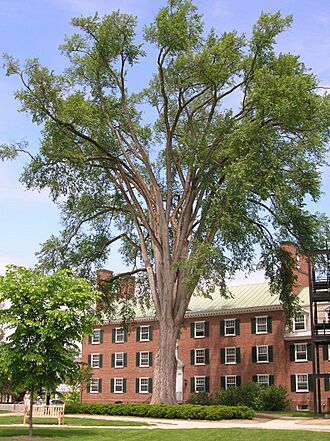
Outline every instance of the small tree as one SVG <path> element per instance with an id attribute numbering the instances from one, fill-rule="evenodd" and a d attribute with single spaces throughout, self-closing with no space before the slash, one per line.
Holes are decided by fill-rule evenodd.
<path id="1" fill-rule="evenodd" d="M 71 273 L 65 269 L 46 276 L 39 271 L 16 266 L 9 265 L 5 276 L 0 277 L 0 294 L 7 304 L 1 312 L 0 321 L 6 325 L 8 329 L 13 331 L 1 345 L 4 356 L 6 373 L 15 387 L 23 387 L 30 390 L 31 396 L 29 430 L 29 436 L 32 436 L 32 423 L 33 395 L 40 388 L 54 389 L 67 378 L 81 368 L 75 361 L 72 354 L 78 350 L 78 344 L 85 333 L 91 333 L 96 319 L 94 306 L 97 294 L 86 279 L 78 278 L 73 278 Z"/>

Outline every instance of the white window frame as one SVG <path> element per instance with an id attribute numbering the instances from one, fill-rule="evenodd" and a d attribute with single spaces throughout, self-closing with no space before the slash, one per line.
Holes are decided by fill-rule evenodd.
<path id="1" fill-rule="evenodd" d="M 194 355 L 195 358 L 194 363 L 196 365 L 205 365 L 206 352 L 205 349 L 197 348 L 196 350 L 195 348 Z M 202 359 L 202 361 L 198 361 L 198 359 Z"/>
<path id="2" fill-rule="evenodd" d="M 147 377 L 140 377 L 139 380 L 139 393 L 144 394 L 150 393 L 149 392 L 149 378 Z M 144 390 L 145 388 L 146 385 L 146 390 Z"/>
<path id="3" fill-rule="evenodd" d="M 89 387 L 89 392 L 93 394 L 99 393 L 99 379 L 97 378 L 93 378 L 90 380 Z"/>
<path id="4" fill-rule="evenodd" d="M 325 321 L 328 323 L 330 323 L 330 307 L 327 307 L 325 310 Z"/>
<path id="5" fill-rule="evenodd" d="M 92 353 L 90 358 L 91 366 L 89 367 L 96 369 L 100 368 L 100 353 Z M 96 360 L 93 358 L 96 357 Z"/>
<path id="6" fill-rule="evenodd" d="M 225 319 L 224 324 L 224 335 L 227 336 L 236 336 L 236 319 Z M 229 329 L 233 328 L 233 332 L 228 332 L 228 327 Z M 229 323 L 232 322 L 235 324 L 232 326 L 230 326 Z"/>
<path id="7" fill-rule="evenodd" d="M 198 322 L 194 322 L 194 338 L 205 338 L 205 321 L 196 321 Z M 197 330 L 197 325 L 201 326 L 201 329 L 198 331 Z M 199 333 L 202 335 L 197 335 L 197 332 L 201 332 Z"/>
<path id="8" fill-rule="evenodd" d="M 118 378 L 114 378 L 114 393 L 119 394 L 125 393 L 124 392 L 124 378 L 120 378 L 122 377 Z"/>
<path id="9" fill-rule="evenodd" d="M 150 326 L 148 325 L 144 325 L 140 326 L 140 341 L 150 341 Z"/>
<path id="10" fill-rule="evenodd" d="M 206 390 L 206 377 L 204 376 L 195 376 L 194 379 L 194 383 L 195 387 L 194 388 L 196 393 L 199 392 L 205 392 Z"/>
<path id="11" fill-rule="evenodd" d="M 295 350 L 295 362 L 304 362 L 308 361 L 307 343 L 296 343 L 294 344 Z M 305 356 L 304 358 L 298 358 L 298 353 L 303 354 L 304 352 Z M 298 352 L 298 348 L 301 346 L 304 346 L 305 348 L 305 350 L 299 350 Z"/>
<path id="12" fill-rule="evenodd" d="M 268 374 L 258 374 L 257 377 L 257 383 L 264 386 L 269 387 L 270 383 L 270 375 Z M 262 381 L 263 379 L 267 381 Z"/>
<path id="13" fill-rule="evenodd" d="M 296 409 L 297 411 L 308 412 L 309 410 L 309 405 L 305 403 L 299 403 L 301 404 L 297 404 Z"/>
<path id="14" fill-rule="evenodd" d="M 236 347 L 225 347 L 225 364 L 236 364 L 237 362 L 236 354 L 237 355 Z M 231 357 L 232 357 L 232 361 L 229 361 Z M 232 352 L 231 354 L 228 352 Z"/>
<path id="15" fill-rule="evenodd" d="M 91 337 L 91 344 L 101 344 L 101 329 L 94 329 L 93 333 Z"/>
<path id="16" fill-rule="evenodd" d="M 268 333 L 268 324 L 267 320 L 268 316 L 256 316 L 256 334 L 264 334 Z M 265 323 L 259 323 L 259 320 L 265 320 Z M 263 330 L 261 330 L 258 328 L 262 326 L 266 328 Z"/>
<path id="17" fill-rule="evenodd" d="M 302 313 L 304 312 L 299 311 L 295 317 L 293 319 L 293 328 L 294 332 L 303 332 L 307 330 L 307 319 L 306 314 Z M 298 322 L 299 324 L 303 323 L 303 328 L 299 328 L 299 325 L 297 330 L 297 326 Z M 301 321 L 297 321 L 297 317 L 304 319 Z"/>
<path id="18" fill-rule="evenodd" d="M 299 374 L 295 374 L 296 386 L 296 392 L 309 392 L 309 388 L 308 375 L 307 373 L 303 373 Z M 300 384 L 304 383 L 306 384 L 306 388 L 302 389 L 298 387 L 299 383 L 298 378 L 304 376 L 306 377 L 306 381 L 304 381 L 300 380 Z"/>
<path id="19" fill-rule="evenodd" d="M 125 363 L 125 358 L 124 352 L 117 352 L 116 354 L 115 352 L 114 363 L 114 367 L 117 368 L 123 368 Z M 122 364 L 121 362 L 119 363 L 117 362 L 121 359 L 119 358 L 122 358 Z"/>
<path id="20" fill-rule="evenodd" d="M 150 367 L 149 356 L 149 351 L 143 351 L 139 353 L 139 367 Z M 142 359 L 145 358 L 144 360 Z"/>
<path id="21" fill-rule="evenodd" d="M 267 345 L 259 345 L 257 346 L 256 347 L 256 355 L 257 363 L 269 363 L 269 346 Z M 265 347 L 267 352 L 267 360 L 260 360 L 260 355 L 266 355 L 264 354 L 260 354 L 259 351 L 260 350 L 262 349 L 262 351 Z"/>
<path id="22" fill-rule="evenodd" d="M 125 331 L 123 327 L 117 327 L 119 328 L 115 328 L 115 343 L 124 343 L 125 341 Z"/>
<path id="23" fill-rule="evenodd" d="M 226 390 L 231 387 L 236 387 L 237 385 L 237 375 L 226 375 L 225 378 L 225 388 Z M 230 382 L 228 381 L 231 380 L 233 379 L 236 381 Z"/>
<path id="24" fill-rule="evenodd" d="M 330 361 L 330 342 L 328 345 L 328 361 Z"/>

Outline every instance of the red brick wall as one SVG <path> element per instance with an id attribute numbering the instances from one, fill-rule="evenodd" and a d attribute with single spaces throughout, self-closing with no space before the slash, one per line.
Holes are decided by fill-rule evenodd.
<path id="1" fill-rule="evenodd" d="M 215 393 L 220 390 L 220 377 L 227 375 L 240 375 L 242 385 L 251 382 L 254 375 L 261 374 L 267 374 L 274 375 L 275 385 L 285 385 L 288 390 L 288 398 L 293 402 L 291 407 L 295 409 L 297 404 L 308 404 L 313 407 L 313 395 L 309 393 L 291 392 L 291 385 L 290 376 L 299 373 L 312 373 L 311 362 L 290 362 L 290 345 L 296 342 L 285 342 L 284 337 L 284 316 L 281 310 L 274 311 L 243 313 L 238 314 L 214 316 L 202 318 L 189 318 L 185 320 L 178 343 L 178 355 L 180 360 L 184 362 L 184 400 L 188 400 L 190 393 L 190 378 L 197 375 L 210 377 L 210 392 Z M 149 342 L 136 342 L 136 324 L 129 327 L 128 341 L 124 343 L 112 343 L 112 329 L 119 325 L 105 325 L 103 343 L 96 345 L 88 344 L 87 338 L 84 343 L 82 360 L 87 362 L 89 353 L 103 353 L 103 367 L 93 370 L 95 378 L 102 378 L 102 393 L 96 394 L 82 392 L 82 401 L 104 403 L 119 401 L 128 402 L 148 402 L 151 394 L 140 394 L 135 392 L 135 378 L 140 377 L 152 377 L 152 367 L 144 368 L 136 367 L 136 352 L 145 351 L 152 351 L 154 360 L 158 336 L 158 327 L 156 322 L 145 322 L 138 325 L 151 325 L 153 329 L 153 339 Z M 265 334 L 251 334 L 251 318 L 266 315 L 272 317 L 272 332 Z M 273 349 L 273 362 L 265 363 L 256 363 L 252 361 L 252 346 L 271 345 Z M 240 347 L 241 359 L 240 364 L 228 365 L 220 363 L 220 347 Z M 240 319 L 240 336 L 220 336 L 220 320 L 233 318 Z M 209 322 L 209 337 L 199 338 L 190 338 L 190 324 L 195 321 L 205 320 Z M 197 348 L 209 349 L 210 363 L 202 366 L 191 365 L 190 356 L 190 351 Z M 115 377 L 122 377 L 127 379 L 127 392 L 123 394 L 110 393 L 110 379 Z M 128 356 L 127 368 L 111 368 L 111 356 L 112 352 L 126 352 Z M 330 361 L 323 361 L 323 353 L 321 348 L 321 372 L 330 372 Z M 326 406 L 330 393 L 324 391 L 324 381 L 321 380 L 323 402 Z"/>

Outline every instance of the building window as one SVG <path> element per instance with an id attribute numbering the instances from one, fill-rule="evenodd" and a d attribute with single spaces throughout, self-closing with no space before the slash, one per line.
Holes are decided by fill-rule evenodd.
<path id="1" fill-rule="evenodd" d="M 257 383 L 264 386 L 268 387 L 270 383 L 270 376 L 267 374 L 258 374 L 257 377 Z"/>
<path id="2" fill-rule="evenodd" d="M 308 374 L 296 374 L 296 391 L 299 392 L 307 392 L 309 391 L 308 382 Z"/>
<path id="3" fill-rule="evenodd" d="M 236 364 L 236 348 L 234 347 L 226 347 L 225 350 L 225 364 Z"/>
<path id="4" fill-rule="evenodd" d="M 91 354 L 90 359 L 90 366 L 93 368 L 98 368 L 102 367 L 101 356 L 101 354 Z"/>
<path id="5" fill-rule="evenodd" d="M 102 331 L 101 329 L 95 329 L 91 337 L 91 343 L 94 344 L 99 344 L 101 343 L 101 339 Z"/>
<path id="6" fill-rule="evenodd" d="M 124 393 L 124 379 L 122 378 L 114 378 L 114 393 Z"/>
<path id="7" fill-rule="evenodd" d="M 138 378 L 138 393 L 149 393 L 151 392 L 150 381 L 152 379 L 148 378 Z"/>
<path id="8" fill-rule="evenodd" d="M 206 385 L 205 376 L 195 376 L 195 392 L 204 392 L 206 389 Z"/>
<path id="9" fill-rule="evenodd" d="M 123 343 L 125 340 L 125 333 L 124 328 L 115 328 L 115 343 Z"/>
<path id="10" fill-rule="evenodd" d="M 236 387 L 237 385 L 237 376 L 235 375 L 231 376 L 225 376 L 225 389 L 227 389 L 231 387 Z"/>
<path id="11" fill-rule="evenodd" d="M 101 379 L 94 379 L 94 378 L 90 380 L 89 387 L 89 392 L 92 393 L 100 393 L 101 391 Z"/>
<path id="12" fill-rule="evenodd" d="M 256 317 L 256 333 L 259 334 L 266 333 L 268 332 L 267 323 L 267 317 L 265 316 L 263 317 Z"/>
<path id="13" fill-rule="evenodd" d="M 202 338 L 206 336 L 205 333 L 205 323 L 204 321 L 202 322 L 195 322 L 194 325 L 194 338 Z"/>
<path id="14" fill-rule="evenodd" d="M 236 320 L 234 319 L 225 319 L 224 324 L 224 335 L 227 336 L 235 336 L 236 334 Z"/>
<path id="15" fill-rule="evenodd" d="M 140 352 L 139 355 L 139 367 L 148 367 L 150 366 L 149 357 L 149 352 Z"/>
<path id="16" fill-rule="evenodd" d="M 115 353 L 114 356 L 114 367 L 116 368 L 120 368 L 124 367 L 125 363 L 125 357 L 123 352 L 119 352 L 121 353 Z"/>
<path id="17" fill-rule="evenodd" d="M 205 349 L 196 349 L 195 352 L 195 365 L 204 365 L 205 363 Z"/>
<path id="18" fill-rule="evenodd" d="M 306 329 L 306 315 L 300 312 L 298 312 L 295 316 L 293 322 L 293 328 L 295 332 L 300 331 L 305 331 Z"/>
<path id="19" fill-rule="evenodd" d="M 297 404 L 297 408 L 296 406 L 297 411 L 309 411 L 309 405 L 307 404 Z"/>
<path id="20" fill-rule="evenodd" d="M 140 326 L 140 341 L 150 341 L 150 326 Z"/>
<path id="21" fill-rule="evenodd" d="M 307 344 L 295 344 L 295 361 L 297 362 L 302 361 L 306 361 L 308 360 L 307 349 Z"/>
<path id="22" fill-rule="evenodd" d="M 255 360 L 259 363 L 262 363 L 269 362 L 268 350 L 268 346 L 264 345 L 265 346 L 257 346 L 257 360 Z"/>

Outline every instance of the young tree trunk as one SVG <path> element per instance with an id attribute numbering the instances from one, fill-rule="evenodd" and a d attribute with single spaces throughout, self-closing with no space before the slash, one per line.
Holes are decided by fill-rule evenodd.
<path id="1" fill-rule="evenodd" d="M 30 404 L 29 427 L 29 437 L 32 437 L 33 433 L 33 402 L 34 390 L 35 389 L 31 388 L 30 393 Z"/>
<path id="2" fill-rule="evenodd" d="M 158 346 L 155 358 L 153 378 L 153 391 L 151 404 L 172 404 L 176 403 L 176 358 L 175 356 L 176 342 L 178 330 L 178 326 L 174 325 L 173 320 L 171 323 L 163 318 L 164 319 L 159 319 L 159 339 Z"/>

